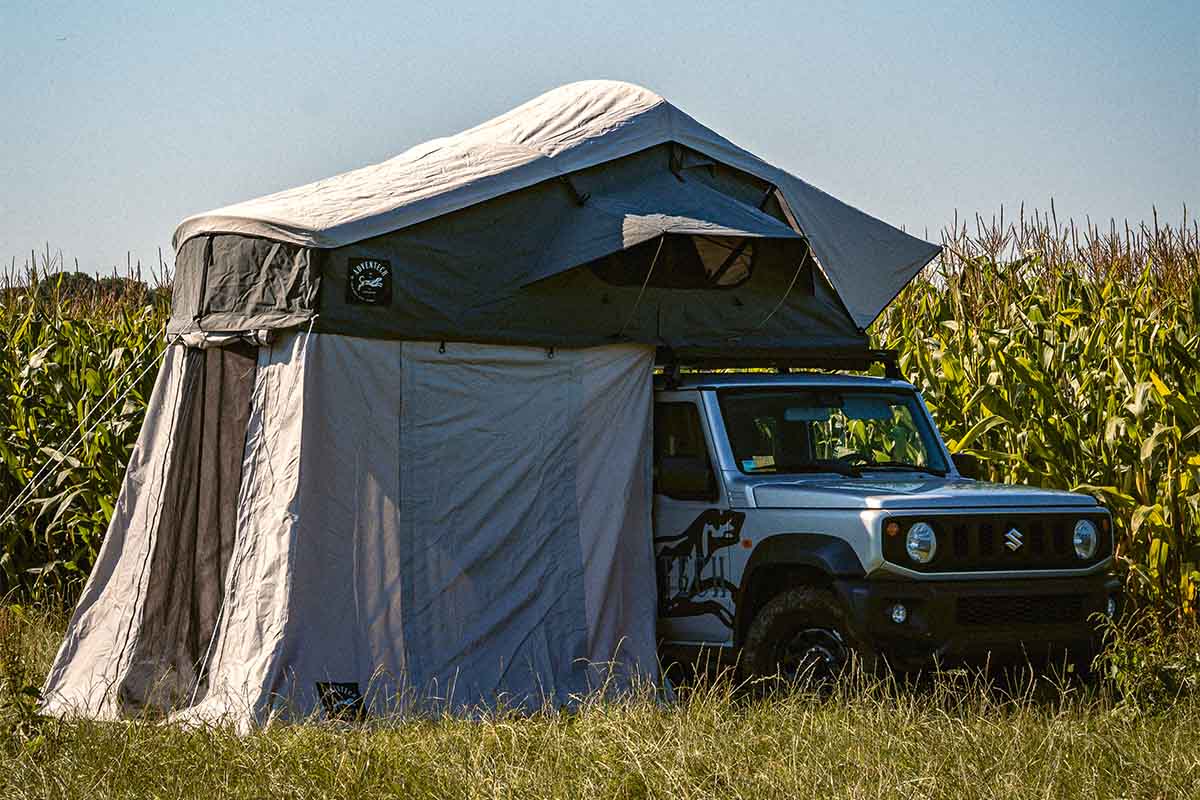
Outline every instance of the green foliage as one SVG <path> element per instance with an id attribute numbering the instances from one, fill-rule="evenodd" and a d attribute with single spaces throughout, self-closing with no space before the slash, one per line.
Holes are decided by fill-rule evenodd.
<path id="1" fill-rule="evenodd" d="M 957 228 L 946 237 L 946 252 L 941 262 L 907 288 L 876 325 L 875 334 L 884 346 L 900 350 L 901 371 L 920 387 L 951 450 L 976 454 L 992 479 L 1093 493 L 1113 511 L 1119 561 L 1133 597 L 1162 611 L 1194 616 L 1200 565 L 1200 238 L 1195 230 L 1159 228 L 1121 237 L 1057 230 L 1046 219 L 982 226 L 974 237 Z"/>
<path id="2" fill-rule="evenodd" d="M 47 274 L 30 267 L 21 280 L 10 273 L 0 290 L 0 493 L 0 510 L 22 498 L 14 516 L 0 523 L 0 596 L 16 588 L 28 594 L 72 595 L 91 568 L 109 519 L 154 380 L 168 301 L 164 292 L 151 290 L 135 278 L 98 280 L 63 273 Z M 39 487 L 23 499 L 21 493 L 34 484 Z"/>
<path id="3" fill-rule="evenodd" d="M 22 739 L 28 736 L 37 718 L 37 705 L 40 699 L 35 677 L 29 674 L 28 663 L 23 657 L 20 639 L 20 617 L 23 610 L 18 606 L 0 607 L 0 734 L 5 740 Z"/>
<path id="4" fill-rule="evenodd" d="M 20 606 L 0 604 L 0 746 L 11 754 L 37 752 L 45 743 L 44 730 L 50 721 L 38 714 L 38 705 L 41 699 L 40 686 L 45 649 L 40 653 L 31 645 L 33 639 L 42 638 L 47 631 L 52 636 L 58 632 L 46 624 L 46 615 L 38 613 L 32 614 Z"/>
<path id="5" fill-rule="evenodd" d="M 928 453 L 921 441 L 917 426 L 909 409 L 901 404 L 890 407 L 891 419 L 854 419 L 839 412 L 827 421 L 813 424 L 811 432 L 817 457 L 823 459 L 848 459 L 848 464 L 861 464 L 870 461 L 878 463 L 898 463 L 927 466 Z"/>
<path id="6" fill-rule="evenodd" d="M 1165 629 L 1154 615 L 1134 613 L 1118 621 L 1104 620 L 1106 646 L 1093 665 L 1099 675 L 1114 691 L 1124 708 L 1139 712 L 1162 713 L 1168 711 L 1179 701 L 1200 696 L 1200 626 L 1191 624 Z"/>

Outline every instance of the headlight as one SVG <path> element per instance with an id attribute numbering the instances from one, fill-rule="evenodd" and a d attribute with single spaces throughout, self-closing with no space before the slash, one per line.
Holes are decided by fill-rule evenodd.
<path id="1" fill-rule="evenodd" d="M 1082 559 L 1088 559 L 1094 556 L 1097 550 L 1098 538 L 1096 526 L 1089 520 L 1084 519 L 1077 522 L 1074 528 L 1073 539 L 1074 550 L 1077 556 Z"/>
<path id="2" fill-rule="evenodd" d="M 931 526 L 923 522 L 917 522 L 909 528 L 906 538 L 906 551 L 909 557 L 914 561 L 921 564 L 927 564 L 933 559 L 937 548 L 936 536 Z"/>

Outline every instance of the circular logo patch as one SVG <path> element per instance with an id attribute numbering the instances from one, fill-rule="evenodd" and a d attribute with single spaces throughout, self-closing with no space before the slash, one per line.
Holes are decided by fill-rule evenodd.
<path id="1" fill-rule="evenodd" d="M 376 259 L 351 259 L 349 263 L 347 282 L 347 302 L 352 304 L 367 305 L 386 305 L 391 303 L 391 268 L 388 261 Z"/>

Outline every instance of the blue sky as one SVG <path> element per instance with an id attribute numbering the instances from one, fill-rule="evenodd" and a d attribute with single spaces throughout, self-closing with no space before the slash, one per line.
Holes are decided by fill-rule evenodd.
<path id="1" fill-rule="evenodd" d="M 108 270 L 131 257 L 152 263 L 182 217 L 384 159 L 418 142 L 465 128 L 564 82 L 587 78 L 616 78 L 646 85 L 729 138 L 860 208 L 917 233 L 935 233 L 954 216 L 1055 205 L 1060 216 L 1148 220 L 1152 203 L 1170 221 L 1200 202 L 1200 13 L 1195 3 L 757 3 L 646 2 L 404 3 L 94 3 L 1 1 L 0 6 L 0 259 L 22 261 L 46 243 L 89 270 Z"/>

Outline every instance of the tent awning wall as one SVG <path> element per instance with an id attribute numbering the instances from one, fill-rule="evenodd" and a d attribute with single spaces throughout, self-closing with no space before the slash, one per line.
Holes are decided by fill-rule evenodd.
<path id="1" fill-rule="evenodd" d="M 263 349 L 246 456 L 245 515 L 226 593 L 230 607 L 214 645 L 209 694 L 179 719 L 212 719 L 249 709 L 260 723 L 273 714 L 297 718 L 323 712 L 317 683 L 356 684 L 369 711 L 380 713 L 566 702 L 604 683 L 606 661 L 618 664 L 614 689 L 656 673 L 654 564 L 651 549 L 650 429 L 653 352 L 644 347 L 620 346 L 558 352 L 454 343 L 439 345 L 298 333 Z"/>
<path id="2" fill-rule="evenodd" d="M 327 714 L 322 684 L 354 685 L 371 713 L 567 704 L 603 684 L 619 691 L 637 676 L 656 677 L 655 587 L 651 524 L 652 347 L 624 345 L 568 350 L 390 341 L 302 332 L 284 333 L 252 359 L 224 348 L 169 347 L 141 437 L 99 559 L 45 686 L 47 712 L 113 719 L 172 711 L 178 720 L 228 720 L 244 727 L 273 718 Z M 232 521 L 188 513 L 198 500 L 234 513 Z"/>
<path id="3" fill-rule="evenodd" d="M 43 712 L 59 716 L 80 715 L 98 719 L 118 719 L 123 711 L 117 691 L 128 669 L 126 654 L 133 619 L 140 615 L 147 577 L 143 568 L 154 549 L 157 518 L 172 453 L 166 445 L 174 435 L 174 410 L 181 406 L 188 358 L 184 348 L 169 347 L 164 357 L 112 516 L 94 565 L 43 688 Z"/>

